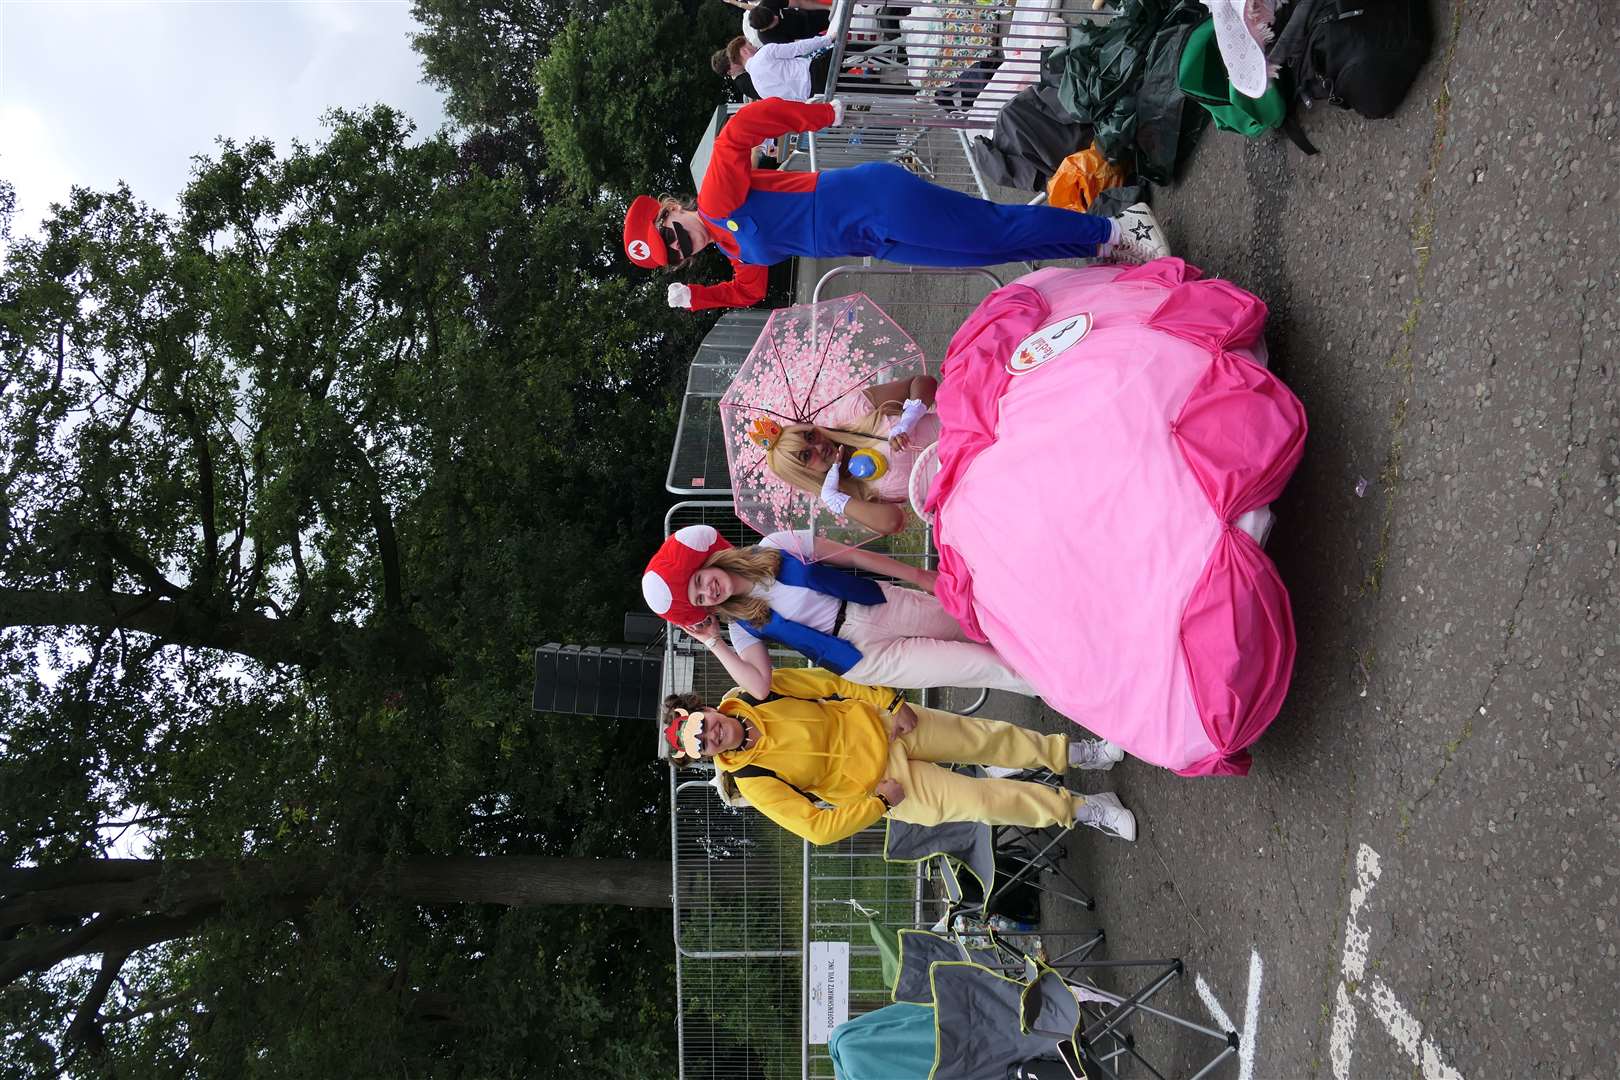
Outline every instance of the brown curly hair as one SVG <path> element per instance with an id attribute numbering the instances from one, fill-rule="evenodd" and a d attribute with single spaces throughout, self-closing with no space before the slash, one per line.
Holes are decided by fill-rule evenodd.
<path id="1" fill-rule="evenodd" d="M 670 747 L 668 741 L 663 736 L 663 732 L 676 715 L 674 710 L 683 709 L 689 713 L 703 710 L 705 706 L 700 696 L 693 692 L 666 695 L 662 703 L 659 725 L 659 744 L 666 758 L 672 767 L 679 767 L 703 761 L 703 758 L 691 759 L 680 751 Z"/>

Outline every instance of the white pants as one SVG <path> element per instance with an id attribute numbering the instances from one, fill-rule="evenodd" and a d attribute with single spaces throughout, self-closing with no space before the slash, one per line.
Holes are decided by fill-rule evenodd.
<path id="1" fill-rule="evenodd" d="M 1035 697 L 1036 690 L 1008 666 L 990 645 L 968 640 L 961 627 L 932 594 L 892 584 L 880 583 L 888 602 L 877 605 L 848 604 L 840 636 L 859 647 L 863 658 L 843 676 L 853 682 L 906 689 L 949 686 L 994 688 Z"/>

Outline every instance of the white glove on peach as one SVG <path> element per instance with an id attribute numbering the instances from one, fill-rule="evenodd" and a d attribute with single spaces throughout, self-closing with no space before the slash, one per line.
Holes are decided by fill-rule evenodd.
<path id="1" fill-rule="evenodd" d="M 842 515 L 850 500 L 851 496 L 839 490 L 840 474 L 840 466 L 835 462 L 828 470 L 823 482 L 820 495 L 821 502 L 825 505 L 835 514 Z"/>
<path id="2" fill-rule="evenodd" d="M 928 406 L 919 399 L 908 399 L 904 402 L 901 412 L 892 425 L 889 432 L 889 438 L 903 434 L 909 434 L 916 424 L 928 410 Z"/>

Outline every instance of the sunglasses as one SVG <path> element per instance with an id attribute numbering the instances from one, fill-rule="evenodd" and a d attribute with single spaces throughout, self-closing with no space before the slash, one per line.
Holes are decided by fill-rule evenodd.
<path id="1" fill-rule="evenodd" d="M 692 255 L 692 241 L 686 230 L 668 222 L 667 218 L 661 218 L 657 224 L 657 231 L 666 248 L 676 253 L 680 257 L 675 261 L 683 261 Z"/>

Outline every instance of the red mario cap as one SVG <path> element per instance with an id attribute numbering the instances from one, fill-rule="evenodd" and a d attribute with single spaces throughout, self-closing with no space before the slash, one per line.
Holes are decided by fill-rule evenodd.
<path id="1" fill-rule="evenodd" d="M 667 538 L 648 564 L 642 580 L 644 598 L 652 612 L 677 625 L 694 625 L 709 616 L 709 611 L 694 605 L 687 599 L 689 579 L 713 553 L 733 547 L 712 526 L 693 525 L 682 528 Z"/>
<path id="2" fill-rule="evenodd" d="M 635 265 L 647 269 L 655 269 L 667 265 L 669 261 L 667 248 L 657 229 L 656 222 L 661 209 L 659 201 L 650 196 L 640 195 L 632 202 L 626 214 L 624 236 L 625 251 Z"/>

